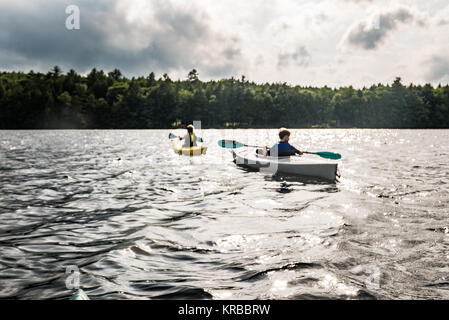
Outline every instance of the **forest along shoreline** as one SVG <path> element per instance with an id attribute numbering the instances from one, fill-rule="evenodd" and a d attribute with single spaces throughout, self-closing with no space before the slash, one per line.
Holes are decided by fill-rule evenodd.
<path id="1" fill-rule="evenodd" d="M 72 69 L 64 74 L 60 67 L 56 66 L 47 73 L 0 72 L 0 129 L 162 129 L 175 128 L 195 120 L 201 120 L 202 128 L 278 128 L 282 126 L 296 128 L 449 128 L 449 86 L 415 85 L 403 85 L 399 77 L 390 85 L 379 84 L 357 89 L 351 86 L 336 88 L 291 86 L 286 83 L 260 84 L 248 81 L 245 77 L 203 82 L 194 68 L 184 80 L 173 81 L 166 73 L 158 80 L 153 72 L 146 76 L 128 79 L 117 69 L 108 73 L 94 68 L 84 77 Z"/>

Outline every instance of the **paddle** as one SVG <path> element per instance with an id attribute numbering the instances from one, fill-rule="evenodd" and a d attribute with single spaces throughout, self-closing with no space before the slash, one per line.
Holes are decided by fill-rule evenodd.
<path id="1" fill-rule="evenodd" d="M 303 153 L 308 154 L 318 155 L 319 156 L 326 159 L 337 160 L 341 159 L 342 157 L 341 155 L 337 153 L 327 152 L 304 152 L 303 150 Z"/>
<path id="2" fill-rule="evenodd" d="M 245 147 L 261 148 L 263 147 L 253 146 L 247 145 L 237 141 L 233 140 L 220 140 L 219 142 L 218 140 L 218 145 L 223 148 L 234 149 Z"/>
<path id="3" fill-rule="evenodd" d="M 171 140 L 176 139 L 179 137 L 171 133 L 169 135 L 169 139 Z M 198 138 L 198 140 L 201 144 L 202 143 L 205 141 L 201 138 Z"/>
<path id="4" fill-rule="evenodd" d="M 218 140 L 218 145 L 223 148 L 234 149 L 245 147 L 262 148 L 262 147 L 247 145 L 243 143 L 233 140 L 220 140 L 219 142 Z M 323 158 L 328 159 L 337 160 L 341 159 L 341 155 L 337 153 L 327 152 L 304 152 L 302 153 L 317 155 Z"/>

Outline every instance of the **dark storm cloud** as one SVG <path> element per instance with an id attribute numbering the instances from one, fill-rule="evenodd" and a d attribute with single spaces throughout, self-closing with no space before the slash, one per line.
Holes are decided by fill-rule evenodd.
<path id="1" fill-rule="evenodd" d="M 430 68 L 426 76 L 426 80 L 428 81 L 435 82 L 442 80 L 447 77 L 448 79 L 449 77 L 449 58 L 447 57 L 438 56 L 434 56 L 425 64 L 430 65 Z"/>
<path id="2" fill-rule="evenodd" d="M 281 69 L 285 67 L 287 67 L 292 63 L 293 63 L 299 66 L 306 67 L 309 65 L 311 56 L 310 55 L 306 47 L 304 46 L 299 46 L 295 51 L 291 53 L 287 53 L 279 54 L 278 57 L 278 68 Z"/>
<path id="3" fill-rule="evenodd" d="M 200 69 L 203 75 L 229 76 L 236 72 L 236 60 L 240 58 L 240 49 L 236 40 L 227 38 L 214 32 L 209 26 L 208 17 L 194 10 L 182 9 L 164 2 L 164 4 L 155 0 L 153 20 L 146 25 L 137 25 L 127 19 L 124 13 L 117 10 L 114 1 L 72 1 L 55 2 L 37 1 L 38 5 L 8 5 L 0 11 L 0 69 L 22 69 L 37 66 L 45 70 L 54 65 L 61 65 L 66 71 L 70 68 L 85 72 L 94 67 L 106 69 L 120 68 L 125 74 L 144 75 L 151 71 L 166 72 L 173 70 L 196 68 Z M 65 27 L 66 14 L 64 9 L 71 4 L 79 5 L 81 12 L 81 30 L 68 31 Z M 138 43 L 136 47 L 129 46 L 126 42 L 131 39 Z M 221 60 L 221 66 L 214 65 L 215 60 Z M 219 43 L 222 47 L 213 45 Z M 120 44 L 120 38 L 124 43 Z"/>
<path id="4" fill-rule="evenodd" d="M 0 37 L 0 50 L 10 58 L 2 61 L 1 68 L 15 68 L 20 66 L 13 63 L 18 60 L 25 61 L 29 64 L 67 64 L 71 64 L 82 68 L 94 62 L 97 54 L 105 52 L 101 45 L 104 36 L 92 24 L 90 17 L 90 11 L 86 10 L 82 17 L 83 27 L 80 31 L 68 31 L 65 27 L 65 20 L 67 16 L 65 12 L 66 4 L 61 2 L 56 4 L 49 4 L 43 3 L 39 6 L 26 8 L 10 6 L 0 11 L 0 28 L 3 32 Z M 98 3 L 95 8 L 98 9 Z"/>
<path id="5" fill-rule="evenodd" d="M 378 15 L 376 18 L 371 21 L 364 21 L 359 23 L 352 27 L 347 36 L 347 40 L 351 45 L 368 50 L 376 49 L 392 31 L 396 29 L 400 23 L 404 24 L 408 24 L 416 22 L 421 25 L 423 25 L 424 21 L 408 8 L 397 8 L 396 10 Z"/>

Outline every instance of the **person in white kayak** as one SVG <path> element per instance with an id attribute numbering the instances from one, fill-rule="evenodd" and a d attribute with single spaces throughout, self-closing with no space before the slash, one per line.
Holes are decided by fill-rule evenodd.
<path id="1" fill-rule="evenodd" d="M 257 150 L 260 155 L 261 151 L 264 156 L 285 157 L 296 155 L 296 154 L 300 156 L 304 153 L 289 144 L 289 139 L 291 134 L 290 131 L 285 128 L 281 128 L 279 131 L 279 137 L 280 141 L 278 142 L 270 148 L 265 147 L 263 150 Z"/>
<path id="2" fill-rule="evenodd" d="M 180 141 L 181 140 L 184 140 L 184 143 L 182 147 L 185 148 L 196 147 L 197 145 L 197 141 L 199 140 L 196 135 L 195 136 L 194 129 L 195 129 L 193 125 L 189 125 L 185 128 L 187 129 L 187 134 L 184 136 L 183 137 L 179 136 Z"/>

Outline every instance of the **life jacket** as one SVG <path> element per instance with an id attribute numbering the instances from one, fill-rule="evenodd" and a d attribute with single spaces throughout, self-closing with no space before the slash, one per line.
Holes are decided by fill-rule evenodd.
<path id="1" fill-rule="evenodd" d="M 188 137 L 185 139 L 184 143 L 183 148 L 188 148 L 197 146 L 197 138 L 195 134 L 193 133 L 188 133 Z"/>

